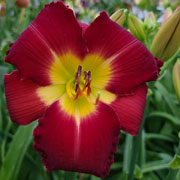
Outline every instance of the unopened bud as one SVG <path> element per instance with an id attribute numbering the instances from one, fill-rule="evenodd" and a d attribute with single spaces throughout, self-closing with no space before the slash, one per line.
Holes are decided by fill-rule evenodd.
<path id="1" fill-rule="evenodd" d="M 30 2 L 30 0 L 16 0 L 15 3 L 16 6 L 20 8 L 25 8 L 29 6 Z"/>
<path id="2" fill-rule="evenodd" d="M 156 20 L 155 16 L 153 12 L 148 12 L 150 13 L 147 13 L 146 17 L 145 15 L 144 23 L 149 27 L 154 26 L 156 24 Z"/>
<path id="3" fill-rule="evenodd" d="M 169 18 L 172 14 L 172 9 L 171 8 L 167 8 L 164 13 L 162 21 L 161 26 L 165 25 L 169 19 Z"/>
<path id="4" fill-rule="evenodd" d="M 175 89 L 175 91 L 179 101 L 180 103 L 180 59 L 178 59 L 175 64 L 173 70 L 173 75 L 172 73 L 174 87 Z"/>
<path id="5" fill-rule="evenodd" d="M 135 16 L 130 13 L 128 17 L 128 28 L 129 28 L 131 33 L 139 40 L 144 43 L 145 42 L 145 38 L 144 25 L 142 21 L 140 20 Z"/>
<path id="6" fill-rule="evenodd" d="M 167 61 L 169 58 L 173 56 L 178 49 L 180 45 L 180 5 L 167 20 L 166 18 L 166 20 L 164 24 L 163 24 L 155 36 L 152 43 L 151 50 L 152 54 L 159 59 L 162 59 L 163 61 Z"/>
<path id="7" fill-rule="evenodd" d="M 115 22 L 121 26 L 123 25 L 127 17 L 128 10 L 126 9 L 120 9 L 115 12 L 115 13 L 111 15 L 110 19 Z"/>

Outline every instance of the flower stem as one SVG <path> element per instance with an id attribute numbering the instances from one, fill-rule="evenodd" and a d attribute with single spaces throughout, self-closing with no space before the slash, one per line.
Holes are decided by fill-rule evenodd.
<path id="1" fill-rule="evenodd" d="M 23 21 L 25 17 L 25 8 L 21 8 L 19 19 L 19 23 L 23 22 Z"/>
<path id="2" fill-rule="evenodd" d="M 166 69 L 167 71 L 167 67 L 168 68 L 171 63 L 172 65 L 172 63 L 175 59 L 175 57 L 179 54 L 180 50 L 180 47 L 173 56 L 167 61 L 166 61 L 161 69 L 160 75 L 162 75 L 163 74 Z"/>
<path id="3" fill-rule="evenodd" d="M 140 143 L 142 134 L 142 130 L 144 126 L 145 121 L 147 112 L 149 106 L 149 102 L 147 97 L 147 102 L 145 110 L 143 119 L 141 125 L 140 130 L 138 136 L 134 137 L 133 138 L 133 146 L 131 146 L 136 148 L 132 148 L 131 157 L 130 165 L 129 167 L 128 180 L 133 180 L 134 178 L 134 173 L 135 165 L 137 161 L 138 157 L 138 153 L 140 148 Z"/>

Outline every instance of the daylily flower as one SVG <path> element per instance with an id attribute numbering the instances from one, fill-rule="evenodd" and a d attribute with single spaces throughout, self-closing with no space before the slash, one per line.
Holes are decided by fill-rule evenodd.
<path id="1" fill-rule="evenodd" d="M 10 74 L 5 76 L 5 91 L 8 108 L 12 121 L 22 125 L 26 125 L 39 118 L 39 123 L 34 131 L 35 149 L 40 152 L 42 156 L 42 160 L 49 171 L 57 169 L 82 172 L 93 174 L 97 176 L 104 177 L 108 174 L 110 166 L 113 162 L 113 158 L 117 146 L 120 129 L 133 135 L 137 135 L 143 114 L 146 98 L 147 90 L 146 81 L 156 80 L 159 70 L 159 62 L 150 53 L 142 43 L 140 42 L 127 31 L 111 20 L 105 12 L 101 12 L 99 16 L 89 26 L 78 22 L 75 18 L 72 10 L 65 6 L 61 1 L 49 3 L 31 24 L 10 47 L 5 61 L 14 65 L 17 69 Z"/>

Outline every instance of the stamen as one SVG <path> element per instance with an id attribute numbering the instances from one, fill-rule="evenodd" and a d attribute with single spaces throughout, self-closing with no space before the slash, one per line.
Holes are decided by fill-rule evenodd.
<path id="1" fill-rule="evenodd" d="M 77 92 L 75 97 L 74 100 L 76 100 L 79 96 L 81 92 L 79 86 L 78 87 L 78 88 L 76 92 Z"/>
<path id="2" fill-rule="evenodd" d="M 88 84 L 91 80 L 91 73 L 92 72 L 88 71 L 87 76 L 87 82 Z"/>
<path id="3" fill-rule="evenodd" d="M 87 90 L 87 96 L 89 96 L 91 92 L 91 86 L 90 88 L 91 80 L 91 73 L 89 70 L 88 72 L 84 71 L 84 81 L 85 79 L 84 85 L 82 89 L 80 89 L 80 81 L 82 69 L 82 66 L 79 65 L 78 68 L 76 75 L 76 80 L 75 89 L 76 95 L 75 99 L 76 99 L 83 94 L 84 91 Z"/>
<path id="4" fill-rule="evenodd" d="M 82 66 L 80 65 L 79 64 L 77 73 L 81 76 Z"/>
<path id="5" fill-rule="evenodd" d="M 91 92 L 90 82 L 86 85 L 88 85 L 87 88 L 87 96 L 89 96 Z"/>
<path id="6" fill-rule="evenodd" d="M 82 66 L 79 65 L 78 68 L 76 75 L 76 82 L 79 83 L 80 75 L 81 77 Z"/>
<path id="7" fill-rule="evenodd" d="M 77 92 L 79 88 L 79 84 L 76 84 L 75 91 L 76 92 Z"/>
<path id="8" fill-rule="evenodd" d="M 84 75 L 84 80 L 86 80 L 87 76 L 87 72 L 85 70 L 84 73 L 85 77 Z"/>
<path id="9" fill-rule="evenodd" d="M 88 71 L 87 76 L 87 83 L 86 81 L 87 85 L 86 83 L 87 91 L 87 95 L 89 96 L 91 92 L 91 86 L 90 88 L 91 78 L 91 73 L 92 72 Z"/>
<path id="10" fill-rule="evenodd" d="M 97 105 L 100 99 L 100 92 L 99 90 L 97 96 L 96 100 L 95 105 Z"/>
<path id="11" fill-rule="evenodd" d="M 79 65 L 78 68 L 76 75 L 76 83 L 75 92 L 78 92 L 79 86 L 80 77 L 81 77 L 82 66 Z"/>

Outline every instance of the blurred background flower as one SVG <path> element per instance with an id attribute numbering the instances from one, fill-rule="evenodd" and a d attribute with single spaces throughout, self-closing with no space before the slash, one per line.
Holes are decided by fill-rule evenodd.
<path id="1" fill-rule="evenodd" d="M 6 2 L 2 1 L 0 3 L 0 16 L 4 16 L 5 12 L 5 3 Z"/>
<path id="2" fill-rule="evenodd" d="M 15 3 L 16 6 L 20 8 L 24 8 L 28 7 L 29 3 L 30 5 L 30 0 L 16 0 Z"/>

